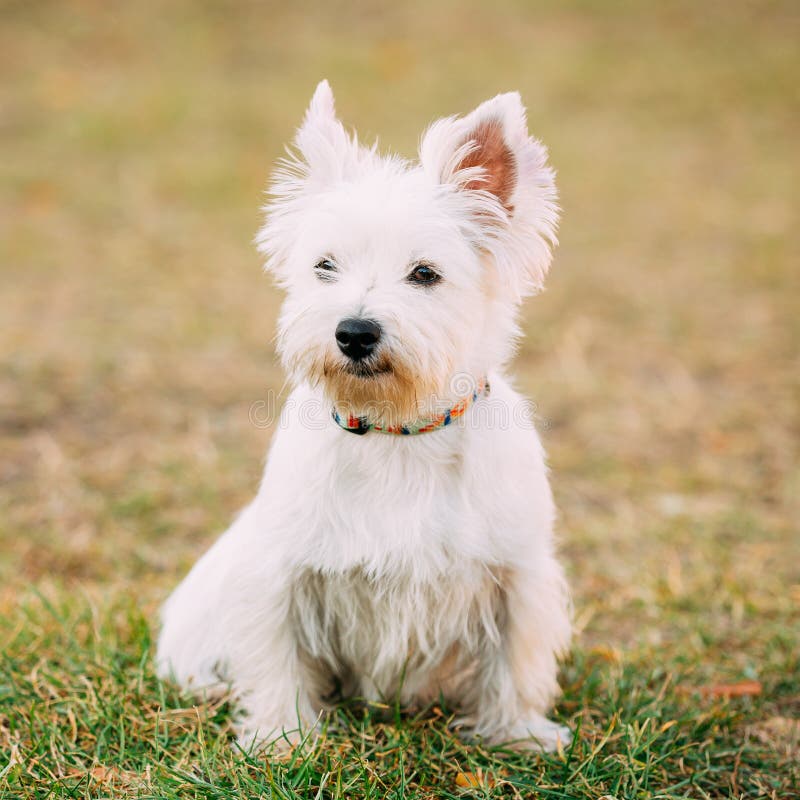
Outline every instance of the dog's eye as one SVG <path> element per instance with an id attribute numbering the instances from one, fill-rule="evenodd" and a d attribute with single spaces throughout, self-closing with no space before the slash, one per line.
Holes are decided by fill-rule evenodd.
<path id="1" fill-rule="evenodd" d="M 334 280 L 337 269 L 336 265 L 329 259 L 322 259 L 315 265 L 314 269 L 317 276 L 320 280 L 326 281 L 330 281 Z"/>
<path id="2" fill-rule="evenodd" d="M 440 281 L 441 277 L 429 264 L 418 264 L 407 277 L 408 281 L 416 284 L 431 285 Z"/>

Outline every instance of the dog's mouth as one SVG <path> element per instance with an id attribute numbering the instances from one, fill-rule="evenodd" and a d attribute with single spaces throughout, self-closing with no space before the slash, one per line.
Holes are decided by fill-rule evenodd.
<path id="1" fill-rule="evenodd" d="M 357 360 L 346 360 L 324 361 L 322 368 L 322 375 L 329 379 L 337 376 L 351 376 L 369 381 L 395 372 L 391 362 L 388 358 L 372 358 Z"/>
<path id="2" fill-rule="evenodd" d="M 391 372 L 392 370 L 391 365 L 386 362 L 370 363 L 362 361 L 351 361 L 344 365 L 344 371 L 352 375 L 366 379 L 372 379 Z"/>

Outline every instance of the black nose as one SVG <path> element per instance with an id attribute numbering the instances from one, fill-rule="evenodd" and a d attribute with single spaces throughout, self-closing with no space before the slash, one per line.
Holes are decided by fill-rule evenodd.
<path id="1" fill-rule="evenodd" d="M 340 350 L 347 356 L 355 361 L 365 358 L 374 350 L 380 340 L 381 332 L 380 326 L 372 320 L 349 318 L 341 321 L 336 328 L 335 337 Z"/>

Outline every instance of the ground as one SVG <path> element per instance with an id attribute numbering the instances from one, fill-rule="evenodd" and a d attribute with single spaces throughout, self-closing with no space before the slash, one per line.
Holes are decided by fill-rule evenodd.
<path id="1" fill-rule="evenodd" d="M 800 461 L 800 273 L 798 269 L 800 10 L 796 2 L 550 2 L 346 4 L 143 2 L 6 2 L 0 9 L 0 240 L 0 615 L 0 798 L 89 797 L 189 798 L 432 797 L 788 797 L 800 794 Z M 565 221 L 547 292 L 525 305 L 525 340 L 514 366 L 520 388 L 535 399 L 560 511 L 559 530 L 574 597 L 577 638 L 563 671 L 564 695 L 555 713 L 577 731 L 574 747 L 544 758 L 460 743 L 448 733 L 446 707 L 410 718 L 394 707 L 342 708 L 322 739 L 282 758 L 248 756 L 229 746 L 232 710 L 225 703 L 199 705 L 153 677 L 152 659 L 157 607 L 174 584 L 255 490 L 272 427 L 266 406 L 283 387 L 272 340 L 279 295 L 263 274 L 252 244 L 269 165 L 279 155 L 320 77 L 331 79 L 344 120 L 409 156 L 426 121 L 468 109 L 500 90 L 520 89 L 533 131 L 549 145 L 561 190 Z"/>

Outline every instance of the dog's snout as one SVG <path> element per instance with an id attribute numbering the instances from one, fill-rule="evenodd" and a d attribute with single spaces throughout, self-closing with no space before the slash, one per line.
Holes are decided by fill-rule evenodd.
<path id="1" fill-rule="evenodd" d="M 366 319 L 347 318 L 341 321 L 336 328 L 335 337 L 339 348 L 343 354 L 356 361 L 367 357 L 375 348 L 380 340 L 381 328 L 376 322 Z"/>

